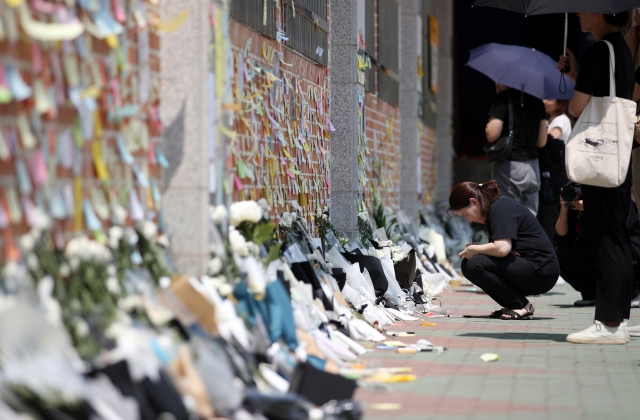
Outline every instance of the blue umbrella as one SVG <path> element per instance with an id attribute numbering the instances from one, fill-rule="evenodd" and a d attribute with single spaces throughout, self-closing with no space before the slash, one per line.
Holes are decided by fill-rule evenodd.
<path id="1" fill-rule="evenodd" d="M 479 71 L 498 83 L 512 88 L 520 90 L 540 99 L 572 99 L 574 90 L 574 83 L 566 77 L 561 86 L 558 82 L 558 73 L 556 61 L 547 55 L 534 49 L 518 46 L 490 43 L 472 50 L 467 65 Z"/>

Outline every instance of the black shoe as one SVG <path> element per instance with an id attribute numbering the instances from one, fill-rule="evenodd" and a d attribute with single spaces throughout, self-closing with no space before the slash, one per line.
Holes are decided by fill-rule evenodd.
<path id="1" fill-rule="evenodd" d="M 596 299 L 590 300 L 581 299 L 574 302 L 574 306 L 579 307 L 588 307 L 595 306 L 596 304 Z"/>

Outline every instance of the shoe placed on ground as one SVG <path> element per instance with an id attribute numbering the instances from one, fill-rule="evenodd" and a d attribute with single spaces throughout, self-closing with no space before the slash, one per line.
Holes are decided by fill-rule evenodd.
<path id="1" fill-rule="evenodd" d="M 628 327 L 627 329 L 631 337 L 640 337 L 640 325 L 636 325 L 638 326 Z"/>
<path id="2" fill-rule="evenodd" d="M 629 342 L 629 333 L 625 322 L 616 327 L 609 327 L 599 321 L 596 320 L 592 326 L 580 332 L 569 334 L 566 339 L 569 342 L 581 344 L 624 344 Z"/>
<path id="3" fill-rule="evenodd" d="M 637 295 L 631 302 L 631 308 L 640 308 L 640 295 Z"/>
<path id="4" fill-rule="evenodd" d="M 574 302 L 574 306 L 579 307 L 588 307 L 595 306 L 596 302 L 596 299 L 590 300 L 581 299 Z"/>

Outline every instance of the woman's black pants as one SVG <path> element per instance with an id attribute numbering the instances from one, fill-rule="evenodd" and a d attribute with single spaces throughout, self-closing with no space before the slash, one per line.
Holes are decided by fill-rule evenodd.
<path id="1" fill-rule="evenodd" d="M 576 290 L 580 292 L 583 300 L 592 300 L 596 299 L 597 291 L 597 278 L 594 267 L 594 258 L 591 257 L 591 250 L 586 240 L 581 237 L 574 241 L 558 241 L 557 254 L 563 279 L 568 283 Z"/>
<path id="2" fill-rule="evenodd" d="M 501 306 L 510 309 L 523 309 L 529 302 L 526 296 L 543 294 L 552 289 L 560 274 L 543 275 L 540 268 L 527 259 L 510 254 L 505 257 L 494 257 L 483 255 L 478 255 L 462 261 L 462 272 L 466 278 L 485 292 Z"/>
<path id="3" fill-rule="evenodd" d="M 632 300 L 633 264 L 630 235 L 627 225 L 627 219 L 630 206 L 631 171 L 630 170 L 627 179 L 622 185 L 616 188 L 607 188 L 588 186 L 582 186 L 582 194 L 584 202 L 584 224 L 586 235 L 593 258 L 595 274 L 597 281 L 595 319 L 602 322 L 621 322 L 630 317 L 630 301 Z"/>

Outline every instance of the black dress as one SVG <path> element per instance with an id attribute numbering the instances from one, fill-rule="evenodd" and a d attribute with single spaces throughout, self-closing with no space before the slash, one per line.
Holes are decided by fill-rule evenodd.
<path id="1" fill-rule="evenodd" d="M 630 206 L 632 178 L 630 170 L 626 179 L 622 185 L 616 188 L 606 188 L 590 186 L 582 186 L 584 205 L 584 225 L 587 232 L 587 238 L 594 260 L 595 273 L 597 280 L 597 290 L 595 319 L 602 322 L 621 322 L 630 317 L 630 302 L 632 298 L 632 254 L 629 231 L 626 223 Z M 580 72 L 576 82 L 575 90 L 592 96 L 601 97 L 609 95 L 609 49 L 605 42 L 597 42 L 585 52 Z M 616 96 L 631 100 L 634 87 L 634 65 L 630 50 L 621 34 L 617 31 L 606 35 L 601 39 L 611 42 L 615 55 Z"/>

